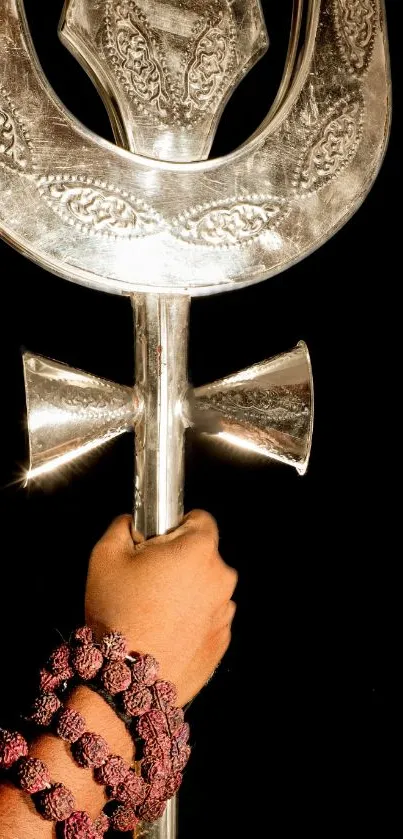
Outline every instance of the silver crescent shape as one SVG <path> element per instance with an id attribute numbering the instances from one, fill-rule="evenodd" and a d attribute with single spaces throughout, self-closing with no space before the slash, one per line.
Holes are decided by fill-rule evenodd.
<path id="1" fill-rule="evenodd" d="M 387 144 L 390 122 L 390 76 L 383 0 L 309 0 L 307 34 L 297 73 L 280 105 L 245 145 L 226 157 L 199 163 L 175 164 L 156 161 L 121 150 L 87 130 L 65 108 L 50 87 L 40 67 L 27 26 L 22 0 L 0 0 L 0 53 L 3 62 L 0 77 L 0 234 L 21 252 L 54 274 L 90 287 L 114 293 L 152 292 L 203 295 L 246 286 L 285 270 L 325 242 L 350 218 L 365 198 L 379 170 Z"/>

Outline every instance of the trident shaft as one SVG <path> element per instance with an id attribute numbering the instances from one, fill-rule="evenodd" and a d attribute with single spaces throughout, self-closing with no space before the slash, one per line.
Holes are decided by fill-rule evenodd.
<path id="1" fill-rule="evenodd" d="M 56 274 L 92 287 L 131 296 L 135 318 L 136 384 L 134 391 L 29 354 L 24 357 L 30 438 L 32 479 L 53 471 L 134 426 L 136 433 L 135 525 L 147 535 L 164 532 L 177 522 L 183 510 L 183 444 L 185 427 L 192 425 L 216 441 L 291 464 L 303 474 L 308 464 L 312 433 L 313 401 L 309 355 L 303 342 L 289 353 L 189 393 L 187 378 L 187 336 L 190 297 L 247 285 L 282 271 L 322 244 L 354 213 L 372 185 L 384 153 L 390 120 L 389 82 L 382 0 L 295 0 L 289 51 L 280 90 L 263 124 L 242 148 L 220 160 L 206 161 L 223 107 L 237 83 L 268 47 L 268 39 L 259 0 L 154 0 L 66 0 L 60 28 L 61 38 L 93 78 L 108 108 L 119 150 L 84 129 L 56 99 L 38 65 L 28 33 L 21 0 L 0 0 L 0 49 L 5 58 L 0 78 L 0 229 L 9 242 Z M 175 839 L 176 809 L 173 803 L 157 826 L 142 826 L 138 835 L 150 839 Z"/>

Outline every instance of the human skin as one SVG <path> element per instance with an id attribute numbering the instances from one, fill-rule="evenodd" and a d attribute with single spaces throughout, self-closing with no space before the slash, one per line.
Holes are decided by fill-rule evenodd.
<path id="1" fill-rule="evenodd" d="M 174 683 L 178 692 L 178 704 L 184 705 L 197 694 L 213 673 L 228 648 L 235 608 L 232 598 L 237 582 L 237 573 L 224 563 L 218 552 L 218 533 L 215 521 L 205 512 L 195 511 L 187 515 L 179 527 L 168 534 L 145 541 L 141 534 L 131 531 L 131 516 L 122 516 L 114 522 L 94 549 L 90 558 L 85 599 L 86 621 L 99 639 L 106 631 L 119 630 L 126 636 L 130 650 L 152 654 L 160 663 L 160 676 Z M 84 810 L 95 819 L 107 801 L 103 789 L 94 782 L 91 770 L 80 768 L 73 762 L 68 744 L 47 733 L 33 744 L 30 754 L 43 759 L 49 768 L 53 782 L 62 782 L 74 793 L 77 810 Z M 131 763 L 133 759 L 133 744 L 123 723 L 103 699 L 85 687 L 80 687 L 70 697 L 67 704 L 81 712 L 86 720 L 88 730 L 101 734 L 107 741 L 111 752 L 119 754 Z M 0 836 L 4 839 L 51 839 L 55 828 L 38 815 L 29 796 L 5 783 L 0 789 Z"/>

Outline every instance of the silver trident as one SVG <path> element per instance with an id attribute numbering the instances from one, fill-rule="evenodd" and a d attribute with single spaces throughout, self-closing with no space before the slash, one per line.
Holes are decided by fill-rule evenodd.
<path id="1" fill-rule="evenodd" d="M 49 86 L 34 53 L 21 0 L 0 0 L 0 231 L 7 241 L 54 274 L 96 289 L 130 296 L 135 313 L 136 383 L 134 391 L 32 355 L 24 355 L 31 457 L 30 478 L 51 472 L 134 426 L 136 432 L 135 525 L 147 535 L 162 533 L 176 524 L 182 513 L 184 430 L 191 424 L 213 439 L 307 470 L 312 434 L 313 402 L 311 370 L 306 346 L 302 342 L 291 352 L 189 393 L 186 360 L 190 297 L 244 287 L 285 270 L 323 244 L 353 215 L 372 186 L 384 154 L 390 125 L 390 85 L 383 0 L 295 0 L 287 60 L 280 88 L 264 122 L 245 144 L 225 157 L 206 161 L 223 107 L 237 84 L 269 46 L 260 0 L 66 0 L 60 28 L 61 38 L 93 78 L 108 109 L 118 148 L 88 131 L 64 107 Z M 160 823 L 141 827 L 137 835 L 149 839 L 175 839 L 177 809 L 172 801 Z"/>

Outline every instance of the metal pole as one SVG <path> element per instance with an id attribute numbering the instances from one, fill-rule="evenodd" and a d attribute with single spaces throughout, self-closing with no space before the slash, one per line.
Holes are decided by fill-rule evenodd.
<path id="1" fill-rule="evenodd" d="M 188 326 L 190 297 L 148 294 L 132 296 L 135 322 L 135 347 L 136 387 L 143 397 L 143 413 L 136 427 L 134 526 L 148 537 L 166 532 L 177 524 L 183 514 L 184 458 L 184 438 L 185 422 L 183 409 L 188 387 L 187 369 Z M 151 825 L 142 824 L 136 834 L 137 839 L 177 839 L 177 801 L 175 797 L 168 804 L 164 816 L 156 823 Z"/>

